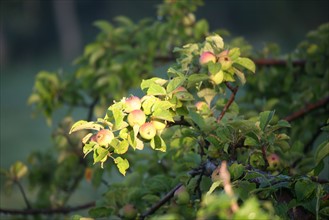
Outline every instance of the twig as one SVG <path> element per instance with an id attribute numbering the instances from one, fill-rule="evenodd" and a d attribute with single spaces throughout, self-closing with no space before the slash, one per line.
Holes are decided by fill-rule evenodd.
<path id="1" fill-rule="evenodd" d="M 230 174 L 227 169 L 227 163 L 226 161 L 222 161 L 220 168 L 220 173 L 219 173 L 221 181 L 222 180 L 225 193 L 231 198 L 231 208 L 234 214 L 237 210 L 238 212 L 239 207 L 234 197 L 235 197 L 230 181 Z"/>
<path id="2" fill-rule="evenodd" d="M 230 91 L 232 92 L 229 100 L 224 107 L 221 113 L 218 117 L 217 119 L 217 123 L 219 123 L 224 116 L 226 112 L 229 108 L 230 106 L 233 102 L 235 98 L 235 96 L 237 92 L 239 87 L 238 86 L 234 87 L 233 87 L 227 82 L 225 82 L 225 84 Z"/>
<path id="3" fill-rule="evenodd" d="M 146 217 L 152 214 L 156 211 L 164 204 L 172 198 L 176 190 L 184 184 L 181 183 L 177 185 L 166 194 L 160 201 L 153 205 L 150 209 L 145 212 L 140 216 L 140 220 L 142 220 Z"/>
<path id="4" fill-rule="evenodd" d="M 99 101 L 99 97 L 96 97 L 93 101 L 89 106 L 88 116 L 87 117 L 87 121 L 91 121 L 93 116 L 94 110 L 94 108 L 98 102 Z"/>
<path id="5" fill-rule="evenodd" d="M 325 98 L 318 101 L 317 102 L 306 105 L 304 108 L 297 111 L 285 117 L 284 120 L 290 122 L 299 118 L 314 110 L 324 106 L 328 104 L 329 102 L 329 96 L 325 97 Z"/>
<path id="6" fill-rule="evenodd" d="M 266 145 L 263 145 L 261 148 L 262 152 L 262 154 L 265 164 L 266 169 L 269 165 L 267 158 L 266 151 Z"/>
<path id="7" fill-rule="evenodd" d="M 259 66 L 285 66 L 289 64 L 289 61 L 284 60 L 272 59 L 254 59 L 254 63 Z M 292 65 L 297 66 L 304 66 L 306 62 L 303 60 L 294 60 L 296 61 L 291 61 Z"/>
<path id="8" fill-rule="evenodd" d="M 25 210 L 11 209 L 6 209 L 0 208 L 0 213 L 16 215 L 35 215 L 44 214 L 48 215 L 55 214 L 66 214 L 72 212 L 89 208 L 95 206 L 95 202 L 94 201 L 85 204 L 73 207 L 65 207 L 54 209 L 29 209 Z"/>
<path id="9" fill-rule="evenodd" d="M 32 208 L 28 200 L 25 192 L 23 187 L 19 181 L 17 180 L 13 181 L 16 183 L 19 188 L 20 191 L 23 197 L 25 203 L 27 207 L 27 209 L 31 209 Z"/>

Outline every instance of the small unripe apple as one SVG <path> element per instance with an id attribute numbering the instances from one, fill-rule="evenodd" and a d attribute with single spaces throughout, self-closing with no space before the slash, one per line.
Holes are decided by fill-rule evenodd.
<path id="1" fill-rule="evenodd" d="M 104 146 L 106 146 L 113 140 L 114 136 L 113 132 L 108 129 L 104 129 L 99 131 L 98 132 L 96 135 L 96 141 L 99 145 Z"/>
<path id="2" fill-rule="evenodd" d="M 147 122 L 145 123 L 141 126 L 139 130 L 139 135 L 140 133 L 141 137 L 147 140 L 150 140 L 155 137 L 156 133 L 156 129 L 152 122 Z"/>
<path id="3" fill-rule="evenodd" d="M 163 120 L 157 119 L 153 119 L 151 122 L 154 126 L 156 129 L 157 130 L 163 130 L 166 126 L 166 122 Z"/>
<path id="4" fill-rule="evenodd" d="M 278 155 L 274 153 L 270 154 L 267 158 L 268 164 L 269 162 L 269 167 L 267 167 L 271 170 L 273 170 L 277 169 L 280 163 L 280 159 Z"/>
<path id="5" fill-rule="evenodd" d="M 128 113 L 132 112 L 134 110 L 139 110 L 141 107 L 141 101 L 139 97 L 135 96 L 130 96 L 132 97 L 127 98 L 125 101 L 126 106 L 125 111 Z"/>
<path id="6" fill-rule="evenodd" d="M 125 219 L 135 219 L 137 217 L 137 213 L 138 213 L 135 207 L 133 206 L 135 205 L 130 204 L 126 204 L 126 205 L 122 207 L 119 211 L 119 214 Z"/>
<path id="7" fill-rule="evenodd" d="M 219 63 L 221 64 L 221 68 L 222 70 L 226 70 L 230 68 L 231 68 L 232 64 L 233 63 L 231 58 L 229 56 L 225 55 L 224 56 L 220 56 L 219 59 Z"/>
<path id="8" fill-rule="evenodd" d="M 201 65 L 205 65 L 209 62 L 211 62 L 215 63 L 216 61 L 216 57 L 212 52 L 206 51 L 208 52 L 203 52 L 200 57 L 199 61 Z"/>
<path id="9" fill-rule="evenodd" d="M 221 70 L 215 74 L 210 74 L 210 79 L 217 85 L 223 82 L 224 78 L 224 72 Z"/>
<path id="10" fill-rule="evenodd" d="M 180 187 L 176 190 L 174 194 L 174 198 L 176 203 L 181 205 L 186 204 L 188 204 L 190 201 L 190 196 L 185 186 L 182 186 Z"/>
<path id="11" fill-rule="evenodd" d="M 208 114 L 210 111 L 210 109 L 207 103 L 203 101 L 197 101 L 199 102 L 195 103 L 195 105 L 197 109 L 197 111 L 201 113 L 202 114 Z"/>
<path id="12" fill-rule="evenodd" d="M 139 126 L 144 124 L 146 120 L 146 116 L 144 112 L 141 110 L 132 110 L 134 111 L 130 112 L 127 118 L 129 125 L 133 127 L 135 125 L 139 125 Z"/>
<path id="13" fill-rule="evenodd" d="M 192 13 L 187 14 L 189 15 L 184 16 L 182 21 L 184 26 L 192 26 L 190 25 L 194 24 L 195 20 L 195 15 Z"/>

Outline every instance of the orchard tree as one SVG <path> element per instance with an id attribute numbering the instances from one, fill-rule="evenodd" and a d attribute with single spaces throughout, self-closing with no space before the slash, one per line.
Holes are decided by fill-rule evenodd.
<path id="1" fill-rule="evenodd" d="M 148 19 L 135 23 L 124 17 L 117 17 L 117 26 L 104 21 L 94 23 L 102 30 L 97 40 L 87 45 L 84 53 L 77 61 L 78 68 L 72 76 L 42 71 L 38 75 L 29 102 L 45 115 L 49 124 L 55 111 L 65 105 L 69 106 L 69 113 L 54 131 L 56 154 L 50 151 L 32 153 L 27 164 L 17 162 L 2 172 L 6 177 L 8 188 L 16 184 L 21 191 L 27 207 L 23 210 L 15 209 L 0 209 L 5 214 L 41 217 L 45 214 L 58 218 L 83 219 L 93 218 L 118 219 L 323 219 L 329 218 L 329 184 L 325 169 L 329 152 L 328 128 L 329 76 L 329 24 L 325 24 L 309 34 L 294 52 L 285 56 L 278 54 L 278 45 L 270 44 L 257 52 L 242 38 L 234 38 L 227 45 L 221 36 L 228 36 L 224 30 L 210 33 L 206 20 L 196 20 L 194 12 L 202 1 L 166 1 L 159 6 L 158 14 L 163 20 Z M 103 183 L 107 188 L 99 200 L 73 207 L 67 206 L 67 201 L 78 187 L 80 182 L 87 180 L 97 189 Z M 20 180 L 27 174 L 31 190 L 37 190 L 36 200 L 32 203 L 25 192 Z M 86 120 L 72 119 L 72 109 L 86 106 L 87 114 Z M 122 175 L 120 183 L 114 183 L 106 178 L 116 172 Z M 139 85 L 142 95 L 130 94 L 128 90 Z M 82 209 L 89 209 L 87 215 L 68 213 Z M 170 64 L 165 73 L 155 66 L 162 66 L 166 61 Z"/>

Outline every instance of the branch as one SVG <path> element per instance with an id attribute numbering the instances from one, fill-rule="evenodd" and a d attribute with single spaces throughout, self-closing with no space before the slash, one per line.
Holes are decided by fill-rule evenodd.
<path id="1" fill-rule="evenodd" d="M 176 190 L 184 184 L 181 183 L 177 185 L 166 194 L 160 201 L 153 205 L 150 209 L 145 212 L 140 216 L 140 220 L 142 220 L 146 217 L 152 214 L 156 211 L 164 204 L 172 198 Z"/>
<path id="2" fill-rule="evenodd" d="M 233 102 L 235 98 L 235 96 L 238 90 L 238 85 L 237 87 L 233 87 L 227 82 L 225 82 L 225 84 L 227 87 L 232 93 L 229 100 L 224 107 L 222 112 L 221 113 L 218 117 L 217 119 L 217 123 L 219 123 L 224 116 L 226 112 L 229 108 L 230 106 Z"/>
<path id="3" fill-rule="evenodd" d="M 0 213 L 15 215 L 35 215 L 44 214 L 48 215 L 55 214 L 67 214 L 71 212 L 72 212 L 89 208 L 95 206 L 95 202 L 94 201 L 85 204 L 73 207 L 65 207 L 54 209 L 28 209 L 24 210 L 12 209 L 6 209 L 0 208 Z"/>
<path id="4" fill-rule="evenodd" d="M 305 115 L 314 110 L 322 107 L 328 104 L 329 102 L 329 96 L 325 97 L 325 98 L 318 101 L 317 102 L 306 105 L 304 108 L 299 110 L 295 112 L 290 115 L 287 116 L 283 119 L 285 120 L 289 122 L 290 122 L 299 118 Z"/>
<path id="5" fill-rule="evenodd" d="M 289 64 L 289 61 L 284 60 L 272 59 L 254 59 L 254 63 L 259 66 L 285 66 Z M 296 61 L 291 61 L 292 65 L 295 66 L 304 66 L 306 62 L 303 60 L 294 60 Z"/>
<path id="6" fill-rule="evenodd" d="M 25 192 L 23 187 L 19 181 L 17 180 L 13 181 L 16 183 L 19 188 L 22 195 L 25 203 L 27 207 L 27 209 L 31 209 L 31 206 L 28 200 Z"/>

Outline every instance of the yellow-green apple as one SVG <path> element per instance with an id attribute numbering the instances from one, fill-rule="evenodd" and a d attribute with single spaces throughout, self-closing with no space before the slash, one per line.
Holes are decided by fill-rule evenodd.
<path id="1" fill-rule="evenodd" d="M 122 207 L 119 211 L 119 214 L 125 219 L 135 219 L 137 217 L 137 213 L 138 213 L 135 207 L 133 206 L 135 205 L 130 204 L 126 204 L 126 205 Z"/>
<path id="2" fill-rule="evenodd" d="M 198 112 L 202 114 L 208 114 L 210 113 L 210 109 L 207 103 L 203 101 L 197 101 L 199 102 L 195 103 L 195 108 L 196 106 L 197 112 Z"/>
<path id="3" fill-rule="evenodd" d="M 216 57 L 212 52 L 208 51 L 207 52 L 203 52 L 200 57 L 199 60 L 199 61 L 201 65 L 205 65 L 209 62 L 211 62 L 215 63 L 216 61 Z"/>
<path id="4" fill-rule="evenodd" d="M 102 146 L 106 146 L 113 140 L 114 136 L 113 132 L 108 129 L 103 129 L 99 131 L 98 131 L 96 135 L 96 139 L 95 137 L 97 143 Z"/>
<path id="5" fill-rule="evenodd" d="M 132 110 L 134 111 L 130 112 L 127 118 L 129 125 L 133 127 L 134 125 L 138 125 L 140 126 L 145 123 L 146 119 L 146 117 L 145 113 L 141 110 Z"/>
<path id="6" fill-rule="evenodd" d="M 195 20 L 195 15 L 192 13 L 187 14 L 186 16 L 184 16 L 182 21 L 184 26 L 192 26 L 190 25 L 194 24 Z"/>
<path id="7" fill-rule="evenodd" d="M 217 85 L 223 82 L 224 78 L 224 72 L 221 70 L 215 74 L 210 74 L 210 79 Z"/>
<path id="8" fill-rule="evenodd" d="M 166 121 L 158 119 L 152 119 L 151 123 L 153 124 L 157 131 L 158 130 L 163 130 L 166 126 Z"/>
<path id="9" fill-rule="evenodd" d="M 147 140 L 151 140 L 156 134 L 156 129 L 152 122 L 147 122 L 145 123 L 141 126 L 139 130 L 139 135 L 140 133 L 141 137 Z"/>
<path id="10" fill-rule="evenodd" d="M 233 62 L 231 58 L 227 55 L 222 55 L 224 56 L 220 56 L 219 59 L 219 63 L 221 64 L 221 68 L 222 70 L 226 70 L 230 68 L 231 68 Z"/>
<path id="11" fill-rule="evenodd" d="M 174 198 L 176 203 L 181 205 L 186 204 L 188 204 L 190 200 L 190 196 L 185 186 L 182 186 L 180 187 L 176 190 L 174 194 Z"/>
<path id="12" fill-rule="evenodd" d="M 126 108 L 125 106 L 125 110 L 128 114 L 129 113 L 135 110 L 137 110 L 141 108 L 141 101 L 139 97 L 135 96 L 132 96 L 128 98 L 125 100 Z"/>

